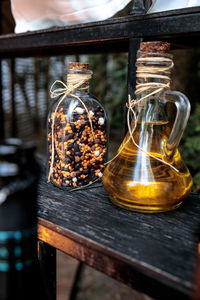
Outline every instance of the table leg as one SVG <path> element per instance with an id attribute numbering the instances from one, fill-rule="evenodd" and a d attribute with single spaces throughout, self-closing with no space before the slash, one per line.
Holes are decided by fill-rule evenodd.
<path id="1" fill-rule="evenodd" d="M 139 38 L 131 38 L 130 40 L 129 38 L 129 43 L 128 62 L 128 69 L 127 88 L 127 105 L 128 103 L 128 96 L 130 95 L 132 100 L 134 97 L 134 95 L 136 83 L 136 66 L 137 54 L 137 50 L 139 50 L 140 44 L 140 42 L 143 40 Z M 127 122 L 127 117 L 125 117 L 125 134 L 126 134 L 128 129 Z M 126 109 L 126 113 L 127 115 L 127 111 Z"/>
<path id="2" fill-rule="evenodd" d="M 48 294 L 48 300 L 56 300 L 56 248 L 53 247 L 44 242 L 40 241 L 39 242 L 39 257 L 42 275 L 44 279 L 45 287 Z"/>
<path id="3" fill-rule="evenodd" d="M 73 284 L 70 295 L 69 300 L 76 300 L 76 297 L 79 289 L 78 285 L 80 281 L 81 276 L 84 264 L 81 262 L 80 261 L 76 272 L 76 273 Z"/>

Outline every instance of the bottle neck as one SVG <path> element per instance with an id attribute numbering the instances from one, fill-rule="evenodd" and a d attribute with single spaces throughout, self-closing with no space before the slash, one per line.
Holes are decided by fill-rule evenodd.
<path id="1" fill-rule="evenodd" d="M 151 123 L 164 121 L 164 122 L 168 120 L 168 118 L 165 111 L 165 101 L 163 101 L 158 98 L 156 99 L 152 99 L 140 102 L 140 103 L 135 106 L 135 110 L 137 118 L 137 121 L 142 122 Z"/>
<path id="2" fill-rule="evenodd" d="M 144 115 L 148 116 L 148 121 L 153 121 L 154 119 L 158 119 L 158 115 L 161 115 L 164 119 L 164 113 L 158 113 L 159 111 L 164 110 L 163 108 L 166 101 L 163 101 L 165 92 L 170 89 L 170 71 L 173 66 L 172 56 L 168 54 L 164 53 L 146 53 L 138 51 L 136 64 L 137 68 L 137 80 L 136 85 L 135 98 L 137 103 L 135 107 L 139 119 L 144 119 Z"/>
<path id="3" fill-rule="evenodd" d="M 153 80 L 150 78 L 146 79 L 148 78 L 142 77 L 144 78 L 140 78 L 140 83 L 146 85 L 147 83 L 149 84 L 148 89 L 142 91 L 137 94 L 137 90 L 136 93 L 136 101 L 138 102 L 135 107 L 135 110 L 137 114 L 137 120 L 139 121 L 150 122 L 167 121 L 167 117 L 165 111 L 165 106 L 166 102 L 165 97 L 165 92 L 169 90 L 169 88 L 167 87 L 160 87 L 159 89 L 159 84 L 167 84 L 167 82 L 159 79 L 157 78 Z M 155 92 L 156 90 L 154 85 L 153 84 L 151 88 L 151 83 L 157 83 L 158 85 L 156 94 Z M 136 85 L 139 87 L 140 85 L 141 84 Z"/>
<path id="4" fill-rule="evenodd" d="M 74 94 L 85 94 L 89 92 L 89 85 L 92 74 L 92 71 L 88 70 L 68 70 L 67 79 L 67 86 L 70 88 L 72 88 Z"/>
<path id="5" fill-rule="evenodd" d="M 149 95 L 149 99 L 151 96 L 158 95 L 162 92 L 170 89 L 170 84 L 171 80 L 170 76 L 171 70 L 173 66 L 172 56 L 168 54 L 164 53 L 145 53 L 138 50 L 136 64 L 137 68 L 136 75 L 137 79 L 136 86 L 136 91 L 135 93 L 138 100 Z"/>
<path id="6" fill-rule="evenodd" d="M 85 83 L 76 88 L 73 93 L 76 95 L 84 95 L 88 93 L 89 93 L 89 81 Z"/>

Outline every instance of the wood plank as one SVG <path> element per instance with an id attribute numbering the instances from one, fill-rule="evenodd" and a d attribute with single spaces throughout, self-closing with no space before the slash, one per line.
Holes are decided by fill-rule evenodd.
<path id="1" fill-rule="evenodd" d="M 188 45 L 191 41 L 191 36 L 199 37 L 200 33 L 200 7 L 193 7 L 193 8 L 177 10 L 140 16 L 129 16 L 103 21 L 56 28 L 31 32 L 20 34 L 5 35 L 0 37 L 0 57 L 4 58 L 8 57 L 45 56 L 75 53 L 91 53 L 128 51 L 128 42 L 129 38 L 160 39 L 166 39 L 178 45 Z M 194 44 L 198 43 L 198 39 L 193 39 Z"/>
<path id="2" fill-rule="evenodd" d="M 200 196 L 194 193 L 187 199 L 182 207 L 176 211 L 158 214 L 143 214 L 126 211 L 115 206 L 110 202 L 106 193 L 102 187 L 73 192 L 62 191 L 52 185 L 42 182 L 39 188 L 39 238 L 65 252 L 99 270 L 157 299 L 176 299 L 178 293 L 185 300 L 194 293 L 194 275 L 200 224 Z"/>

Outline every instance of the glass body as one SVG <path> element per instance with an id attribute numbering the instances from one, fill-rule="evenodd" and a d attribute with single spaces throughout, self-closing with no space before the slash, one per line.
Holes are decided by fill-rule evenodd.
<path id="1" fill-rule="evenodd" d="M 52 160 L 52 118 L 55 118 L 55 124 L 53 132 L 54 151 L 53 164 L 53 173 L 51 174 L 50 181 L 54 184 L 62 188 L 74 188 L 87 185 L 102 177 L 102 173 L 104 169 L 104 165 L 107 147 L 107 140 L 106 133 L 107 119 L 106 112 L 98 99 L 91 95 L 85 85 L 75 90 L 73 93 L 76 97 L 69 95 L 62 101 L 58 108 L 56 114 L 55 111 L 60 98 L 53 103 L 48 116 L 48 122 L 47 126 L 48 130 L 48 166 L 47 175 L 49 174 L 49 170 Z M 70 74 L 92 72 L 88 70 L 69 70 Z M 94 137 L 91 129 L 90 120 L 91 120 L 93 127 Z M 78 98 L 84 103 L 88 111 L 87 111 Z"/>
<path id="2" fill-rule="evenodd" d="M 105 168 L 103 175 L 103 184 L 111 199 L 116 204 L 127 209 L 144 212 L 160 212 L 170 210 L 178 207 L 181 203 L 183 198 L 187 196 L 191 189 L 192 185 L 192 179 L 190 174 L 181 157 L 177 148 L 184 129 L 186 125 L 190 110 L 190 105 L 188 99 L 182 94 L 178 92 L 169 92 L 164 89 L 161 93 L 141 101 L 135 108 L 135 112 L 137 117 L 137 124 L 132 136 L 139 147 L 135 145 L 130 137 L 129 131 L 118 151 L 122 150 L 120 154 Z M 177 113 L 173 127 L 170 126 L 166 112 L 166 104 L 168 101 L 172 102 L 176 105 Z M 152 78 L 142 78 L 140 82 L 152 81 Z M 136 100 L 141 98 L 146 94 L 141 94 Z M 132 130 L 135 123 L 132 120 Z M 158 79 L 153 80 L 158 82 Z M 126 143 L 129 138 L 129 142 Z M 154 159 L 159 158 L 160 160 Z"/>

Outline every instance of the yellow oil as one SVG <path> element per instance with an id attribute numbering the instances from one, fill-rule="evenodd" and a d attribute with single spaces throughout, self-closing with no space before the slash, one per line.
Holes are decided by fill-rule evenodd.
<path id="1" fill-rule="evenodd" d="M 191 189 L 192 185 L 192 179 L 190 174 L 182 159 L 178 149 L 172 157 L 167 157 L 165 153 L 165 147 L 169 134 L 170 130 L 168 122 L 154 122 L 148 123 L 138 122 L 134 134 L 134 139 L 137 144 L 148 153 L 169 163 L 179 170 L 179 173 L 169 166 L 151 157 L 136 147 L 131 140 L 125 145 L 126 142 L 129 137 L 128 133 L 119 149 L 124 148 L 117 158 L 110 163 L 103 172 L 103 184 L 111 199 L 117 205 L 130 210 L 153 213 L 154 212 L 160 212 L 175 209 L 182 203 L 183 198 L 187 196 Z"/>

